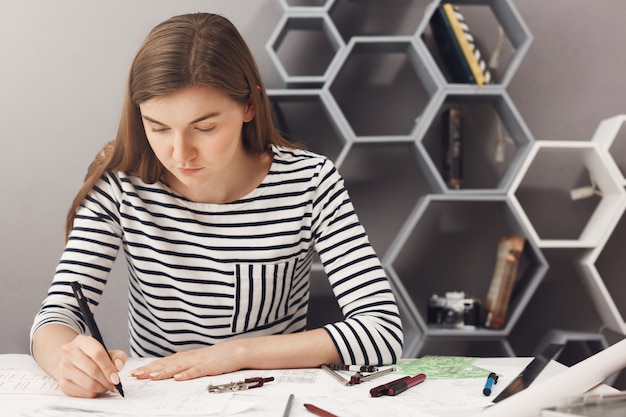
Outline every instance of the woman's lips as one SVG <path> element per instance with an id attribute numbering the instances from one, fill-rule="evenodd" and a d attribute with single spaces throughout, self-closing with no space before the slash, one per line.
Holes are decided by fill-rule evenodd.
<path id="1" fill-rule="evenodd" d="M 192 175 L 200 171 L 203 168 L 179 168 L 177 169 L 181 174 L 186 175 Z"/>

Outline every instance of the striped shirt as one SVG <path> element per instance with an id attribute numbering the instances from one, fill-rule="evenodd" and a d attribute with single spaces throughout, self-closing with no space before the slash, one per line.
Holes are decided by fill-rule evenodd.
<path id="1" fill-rule="evenodd" d="M 79 280 L 90 303 L 98 304 L 119 249 L 123 248 L 128 266 L 129 282 L 129 321 L 131 354 L 135 356 L 163 356 L 235 338 L 305 331 L 313 258 L 317 252 L 345 320 L 324 326 L 332 339 L 343 362 L 354 364 L 387 364 L 396 362 L 401 354 L 403 335 L 398 309 L 386 275 L 356 215 L 340 174 L 328 159 L 310 152 L 275 147 L 273 161 L 269 173 L 260 185 L 245 197 L 226 204 L 195 203 L 183 198 L 162 182 L 147 184 L 122 172 L 107 172 L 98 182 L 78 210 L 73 227 L 47 296 L 34 320 L 31 336 L 42 326 L 49 323 L 65 324 L 81 334 L 85 327 L 70 286 L 70 281 Z"/>

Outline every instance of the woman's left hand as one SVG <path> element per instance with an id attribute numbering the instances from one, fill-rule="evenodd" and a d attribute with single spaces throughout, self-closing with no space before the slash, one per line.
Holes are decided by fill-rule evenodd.
<path id="1" fill-rule="evenodd" d="M 184 352 L 179 352 L 166 357 L 157 359 L 143 366 L 141 366 L 131 371 L 131 375 L 139 379 L 145 379 L 160 380 L 172 378 L 176 380 L 187 380 L 205 376 L 214 375 L 237 371 L 241 369 L 241 365 L 237 358 L 237 350 L 234 343 L 225 342 L 220 344 L 215 345 Z"/>
<path id="2" fill-rule="evenodd" d="M 152 361 L 131 371 L 131 375 L 139 379 L 163 380 L 171 378 L 182 381 L 206 376 L 210 376 L 233 372 L 243 369 L 273 369 L 318 367 L 325 363 L 340 363 L 340 358 L 334 343 L 326 330 L 320 328 L 297 333 L 262 336 L 250 338 L 240 338 L 189 351 L 176 353 L 169 356 Z"/>

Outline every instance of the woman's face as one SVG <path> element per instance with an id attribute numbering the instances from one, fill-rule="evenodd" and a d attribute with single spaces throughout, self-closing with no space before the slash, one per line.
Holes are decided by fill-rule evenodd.
<path id="1" fill-rule="evenodd" d="M 254 107 L 250 104 L 245 106 L 234 101 L 217 90 L 209 87 L 193 86 L 164 97 L 151 99 L 139 105 L 147 139 L 156 156 L 166 169 L 166 182 L 176 190 L 187 197 L 194 195 L 228 176 L 230 171 L 246 155 L 241 136 L 243 123 L 254 119 Z"/>

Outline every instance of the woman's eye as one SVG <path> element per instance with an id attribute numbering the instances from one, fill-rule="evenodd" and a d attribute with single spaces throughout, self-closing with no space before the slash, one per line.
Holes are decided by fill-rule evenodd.
<path id="1" fill-rule="evenodd" d="M 151 127 L 151 132 L 158 133 L 164 132 L 168 129 L 165 127 Z"/>
<path id="2" fill-rule="evenodd" d="M 208 127 L 204 128 L 198 127 L 195 129 L 199 131 L 200 132 L 204 132 L 202 133 L 209 132 L 215 128 L 213 127 Z"/>

